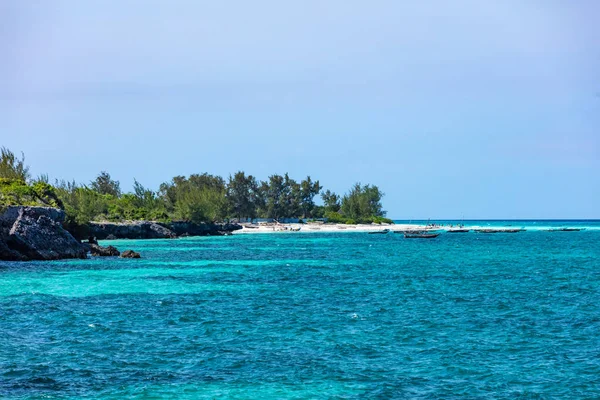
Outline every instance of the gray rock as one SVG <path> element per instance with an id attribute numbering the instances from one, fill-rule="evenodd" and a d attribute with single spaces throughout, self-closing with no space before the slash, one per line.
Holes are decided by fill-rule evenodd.
<path id="1" fill-rule="evenodd" d="M 0 260 L 9 261 L 22 261 L 27 259 L 20 253 L 8 247 L 6 240 L 0 240 Z"/>
<path id="2" fill-rule="evenodd" d="M 102 257 L 111 256 L 119 256 L 120 252 L 113 246 L 108 246 L 104 247 L 94 243 L 83 243 L 89 250 L 88 250 L 92 256 L 98 256 Z"/>
<path id="3" fill-rule="evenodd" d="M 150 239 L 171 238 L 175 238 L 177 235 L 166 227 L 157 223 L 148 221 L 133 221 L 124 223 L 104 222 L 91 222 L 89 225 L 90 234 L 101 240 L 110 238 L 113 239 Z"/>
<path id="4" fill-rule="evenodd" d="M 127 250 L 123 252 L 122 252 L 120 256 L 122 258 L 141 258 L 140 254 L 132 250 Z"/>
<path id="5" fill-rule="evenodd" d="M 151 239 L 172 238 L 190 236 L 215 236 L 224 235 L 242 228 L 242 226 L 237 224 L 199 224 L 183 221 L 177 221 L 170 223 L 162 223 L 147 221 L 131 221 L 122 223 L 110 222 L 91 222 L 89 225 L 89 234 L 94 236 L 101 240 L 124 239 Z"/>
<path id="6" fill-rule="evenodd" d="M 86 258 L 86 248 L 67 231 L 61 226 L 65 216 L 64 211 L 52 208 L 42 207 L 9 207 L 0 218 L 0 240 L 3 244 L 0 253 L 0 259 L 43 260 L 52 260 L 70 258 Z M 14 220 L 7 233 L 7 228 L 13 218 Z M 21 257 L 16 257 L 17 253 Z"/>

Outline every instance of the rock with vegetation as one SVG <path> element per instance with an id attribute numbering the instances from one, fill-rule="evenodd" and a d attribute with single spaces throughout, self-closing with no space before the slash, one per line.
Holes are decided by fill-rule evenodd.
<path id="1" fill-rule="evenodd" d="M 64 211 L 47 207 L 11 206 L 6 208 L 0 217 L 0 260 L 51 260 L 73 258 L 86 258 L 86 248 L 62 227 L 65 216 Z"/>
<path id="2" fill-rule="evenodd" d="M 202 235 L 226 235 L 242 226 L 224 223 L 233 219 L 239 221 L 260 218 L 279 220 L 324 218 L 331 222 L 351 224 L 362 223 L 391 223 L 385 216 L 381 202 L 383 194 L 377 186 L 356 184 L 343 196 L 324 189 L 318 180 L 313 180 L 310 176 L 298 181 L 287 175 L 273 174 L 262 182 L 240 170 L 227 179 L 206 173 L 176 176 L 160 185 L 157 191 L 146 188 L 135 179 L 132 192 L 122 192 L 119 181 L 112 178 L 108 172 L 103 171 L 88 184 L 56 180 L 52 186 L 46 174 L 32 179 L 23 156 L 19 157 L 6 148 L 0 148 L 0 206 L 18 205 L 56 207 L 65 211 L 63 226 L 76 238 L 82 240 L 92 235 L 104 240 L 108 238 L 152 239 Z M 317 205 L 313 199 L 320 194 L 324 205 Z"/>
<path id="3" fill-rule="evenodd" d="M 126 250 L 122 252 L 120 256 L 122 258 L 141 258 L 141 256 L 139 253 L 132 250 Z"/>

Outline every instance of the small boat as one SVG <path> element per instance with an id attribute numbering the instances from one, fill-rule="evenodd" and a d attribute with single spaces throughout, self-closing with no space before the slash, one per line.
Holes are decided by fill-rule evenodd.
<path id="1" fill-rule="evenodd" d="M 553 232 L 571 232 L 585 230 L 585 228 L 554 228 L 552 229 L 548 229 L 548 231 Z"/>
<path id="2" fill-rule="evenodd" d="M 475 231 L 479 233 L 515 233 L 525 231 L 525 229 L 521 228 L 519 229 L 476 229 Z"/>
<path id="3" fill-rule="evenodd" d="M 406 233 L 404 234 L 404 238 L 417 238 L 430 239 L 435 238 L 439 236 L 439 233 L 432 234 L 430 233 L 410 234 Z"/>
<path id="4" fill-rule="evenodd" d="M 369 234 L 386 234 L 390 232 L 390 230 L 388 229 L 383 229 L 385 230 L 377 231 L 373 231 L 367 233 Z"/>
<path id="5" fill-rule="evenodd" d="M 253 229 L 257 229 L 260 227 L 256 225 L 243 225 L 244 228 Z"/>
<path id="6" fill-rule="evenodd" d="M 295 232 L 297 232 L 301 230 L 301 227 L 297 227 L 297 228 L 290 227 L 289 230 Z"/>
<path id="7" fill-rule="evenodd" d="M 447 230 L 447 232 L 452 233 L 466 233 L 470 232 L 470 229 L 465 228 L 464 223 L 464 215 L 462 220 L 463 221 L 455 227 L 452 225 L 450 225 L 450 229 Z"/>

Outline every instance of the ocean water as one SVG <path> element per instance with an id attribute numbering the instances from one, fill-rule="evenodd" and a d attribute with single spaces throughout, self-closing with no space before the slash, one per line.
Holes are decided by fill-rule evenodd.
<path id="1" fill-rule="evenodd" d="M 522 228 L 535 231 L 544 230 L 566 228 L 576 228 L 588 230 L 600 230 L 600 220 L 395 220 L 394 222 L 398 224 L 406 224 L 425 225 L 431 223 L 445 226 L 450 225 L 457 225 L 462 224 L 466 227 L 513 228 Z"/>
<path id="2" fill-rule="evenodd" d="M 375 235 L 353 232 L 327 233 L 279 233 L 178 239 L 110 242 L 120 248 L 141 251 L 143 260 L 108 259 L 0 264 L 0 399 L 109 398 L 172 399 L 254 398 L 258 399 L 519 398 L 600 398 L 600 235 L 598 222 L 587 222 L 585 232 L 548 232 L 536 229 L 514 234 L 442 234 L 434 240 L 405 239 L 399 234 Z"/>

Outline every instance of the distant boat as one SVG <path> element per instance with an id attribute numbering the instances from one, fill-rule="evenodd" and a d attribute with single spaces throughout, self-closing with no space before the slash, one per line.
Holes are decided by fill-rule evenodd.
<path id="1" fill-rule="evenodd" d="M 553 229 L 548 229 L 548 231 L 553 232 L 569 232 L 585 230 L 585 228 L 555 228 Z"/>
<path id="2" fill-rule="evenodd" d="M 452 229 L 452 228 L 446 231 L 449 233 L 465 233 L 470 232 L 470 229 L 462 229 L 464 228 Z"/>
<path id="3" fill-rule="evenodd" d="M 377 231 L 373 231 L 367 233 L 369 234 L 386 234 L 390 232 L 390 230 L 388 229 L 383 229 L 385 230 Z"/>
<path id="4" fill-rule="evenodd" d="M 435 234 L 425 233 L 417 233 L 413 234 L 405 233 L 404 236 L 404 238 L 417 238 L 430 239 L 435 238 L 439 236 L 439 233 Z"/>
<path id="5" fill-rule="evenodd" d="M 521 228 L 519 229 L 476 229 L 475 231 L 479 233 L 515 233 L 525 231 L 525 229 Z"/>

